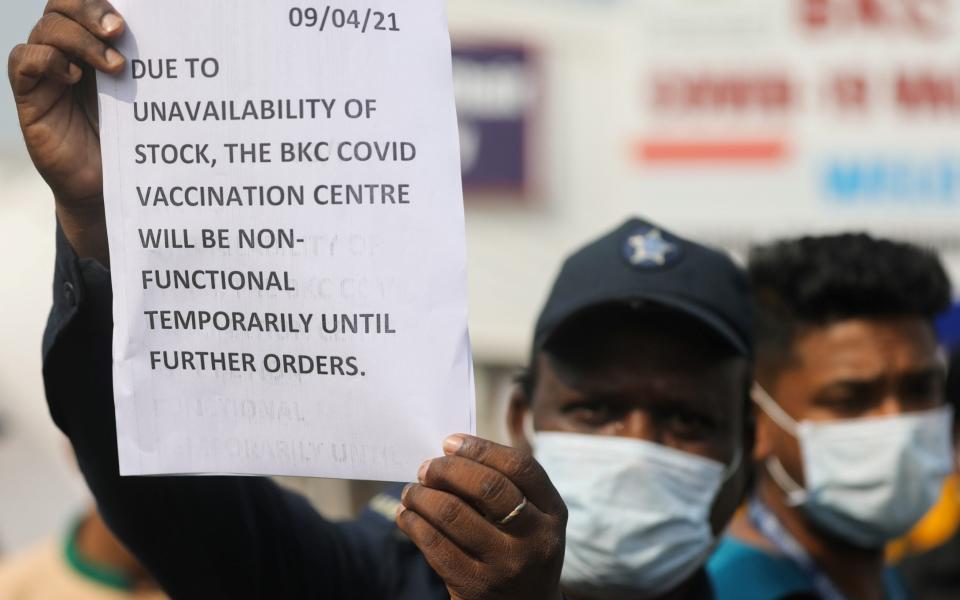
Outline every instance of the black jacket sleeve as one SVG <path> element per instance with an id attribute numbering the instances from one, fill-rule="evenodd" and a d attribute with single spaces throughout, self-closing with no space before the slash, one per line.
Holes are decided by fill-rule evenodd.
<path id="1" fill-rule="evenodd" d="M 50 412 L 57 425 L 70 439 L 82 472 L 108 525 L 175 599 L 254 598 L 288 599 L 311 598 L 421 598 L 442 597 L 443 588 L 412 545 L 387 528 L 365 528 L 362 523 L 333 524 L 319 516 L 305 499 L 261 477 L 119 477 L 112 383 L 112 301 L 110 273 L 96 261 L 79 260 L 58 228 L 53 304 L 44 336 L 44 379 Z"/>

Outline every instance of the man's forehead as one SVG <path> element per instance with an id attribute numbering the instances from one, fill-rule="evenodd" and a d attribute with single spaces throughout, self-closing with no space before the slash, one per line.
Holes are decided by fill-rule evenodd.
<path id="1" fill-rule="evenodd" d="M 811 374 L 820 373 L 824 378 L 859 377 L 870 377 L 897 371 L 910 371 L 943 367 L 943 360 L 932 325 L 922 318 L 909 317 L 848 319 L 821 326 L 807 328 L 793 342 L 794 368 Z"/>

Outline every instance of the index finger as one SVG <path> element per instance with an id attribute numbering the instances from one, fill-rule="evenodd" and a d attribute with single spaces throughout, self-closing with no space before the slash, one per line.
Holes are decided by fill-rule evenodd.
<path id="1" fill-rule="evenodd" d="M 559 516 L 565 514 L 566 508 L 559 494 L 540 464 L 528 453 L 480 438 L 464 434 L 454 434 L 444 440 L 444 451 L 448 454 L 472 460 L 502 473 L 519 489 L 528 500 L 544 513 Z"/>
<path id="2" fill-rule="evenodd" d="M 50 0 L 43 13 L 59 13 L 77 22 L 94 35 L 100 38 L 113 38 L 119 35 L 124 30 L 124 22 L 122 18 L 113 6 L 105 0 Z"/>

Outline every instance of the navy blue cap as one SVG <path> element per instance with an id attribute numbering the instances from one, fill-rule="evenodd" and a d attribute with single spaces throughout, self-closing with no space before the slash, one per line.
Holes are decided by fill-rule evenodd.
<path id="1" fill-rule="evenodd" d="M 537 322 L 534 334 L 534 349 L 539 350 L 560 325 L 586 309 L 609 303 L 641 303 L 648 302 L 686 314 L 707 326 L 741 355 L 752 357 L 754 348 L 754 315 L 748 275 L 726 254 L 675 235 L 663 228 L 635 217 L 566 258 Z"/>

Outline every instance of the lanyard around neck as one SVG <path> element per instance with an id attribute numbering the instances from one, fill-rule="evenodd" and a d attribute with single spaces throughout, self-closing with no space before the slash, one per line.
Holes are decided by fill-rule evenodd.
<path id="1" fill-rule="evenodd" d="M 786 529 L 775 515 L 763 503 L 755 494 L 748 503 L 748 517 L 755 528 L 783 554 L 797 566 L 812 580 L 817 592 L 823 600 L 846 600 L 846 598 L 796 539 Z"/>

